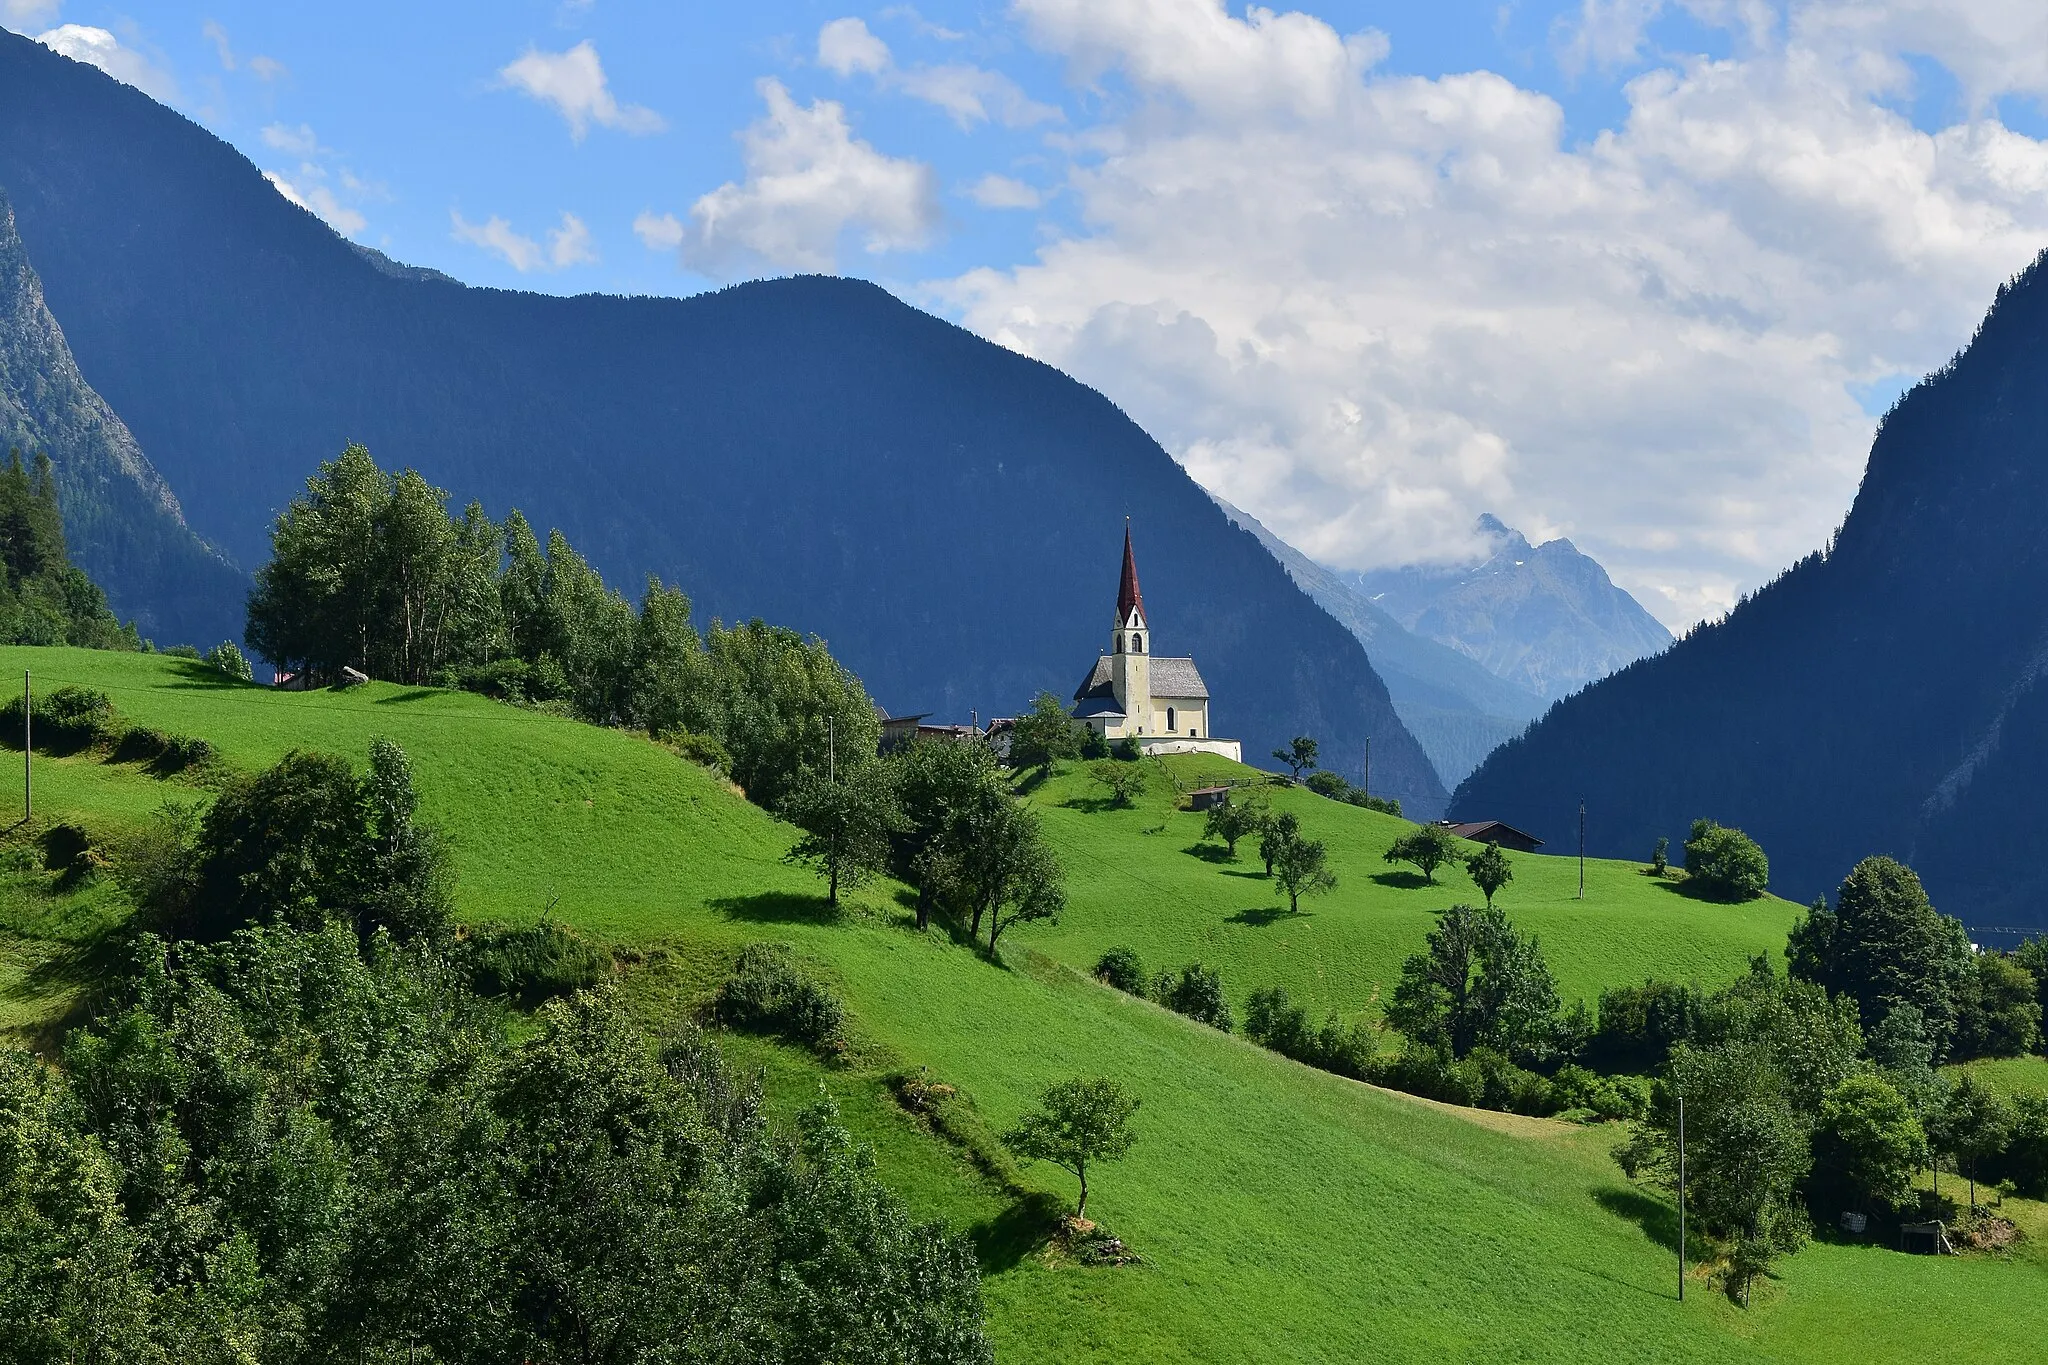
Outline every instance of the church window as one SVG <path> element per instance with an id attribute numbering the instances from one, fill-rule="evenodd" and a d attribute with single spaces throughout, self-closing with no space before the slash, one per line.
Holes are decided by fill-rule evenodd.
<path id="1" fill-rule="evenodd" d="M 1144 650 L 1142 635 L 1135 635 L 1131 636 L 1133 652 L 1142 654 Z"/>
<path id="2" fill-rule="evenodd" d="M 1176 729 L 1176 709 L 1172 707 L 1167 707 L 1168 733 L 1173 733 Z"/>
<path id="3" fill-rule="evenodd" d="M 1124 637 L 1119 633 L 1116 638 L 1116 652 L 1120 653 L 1124 652 Z"/>

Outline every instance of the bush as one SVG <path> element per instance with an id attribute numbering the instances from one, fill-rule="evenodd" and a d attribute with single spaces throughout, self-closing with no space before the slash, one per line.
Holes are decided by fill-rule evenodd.
<path id="1" fill-rule="evenodd" d="M 1110 757 L 1119 761 L 1134 762 L 1142 758 L 1142 753 L 1134 738 L 1126 736 L 1110 749 Z"/>
<path id="2" fill-rule="evenodd" d="M 1247 1038 L 1284 1055 L 1312 1063 L 1316 1040 L 1304 1007 L 1293 1003 L 1285 988 L 1276 986 L 1255 990 L 1247 1000 L 1244 1031 Z"/>
<path id="3" fill-rule="evenodd" d="M 104 737 L 112 737 L 118 728 L 113 706 L 106 692 L 65 685 L 35 699 L 33 715 L 33 739 L 37 748 L 54 753 L 71 753 L 88 747 Z M 18 750 L 23 743 L 23 701 L 17 696 L 0 706 L 0 739 Z"/>
<path id="4" fill-rule="evenodd" d="M 1759 846 L 1742 831 L 1701 819 L 1694 822 L 1684 848 L 1689 890 L 1706 898 L 1725 901 L 1744 901 L 1762 896 L 1768 887 L 1769 861 Z"/>
<path id="5" fill-rule="evenodd" d="M 1368 795 L 1363 789 L 1354 787 L 1349 790 L 1344 799 L 1350 804 L 1398 818 L 1403 818 L 1403 808 L 1399 799 Z"/>
<path id="6" fill-rule="evenodd" d="M 1093 970 L 1095 976 L 1107 984 L 1128 994 L 1141 998 L 1145 997 L 1145 981 L 1141 961 L 1135 950 L 1127 947 L 1114 947 L 1105 952 L 1098 960 Z"/>
<path id="7" fill-rule="evenodd" d="M 171 735 L 165 737 L 164 747 L 152 765 L 159 772 L 167 774 L 179 772 L 208 763 L 215 757 L 215 750 L 208 740 L 191 736 Z"/>
<path id="8" fill-rule="evenodd" d="M 714 736 L 685 730 L 677 730 L 664 735 L 663 741 L 681 757 L 697 764 L 722 772 L 729 771 L 732 758 L 725 746 Z"/>
<path id="9" fill-rule="evenodd" d="M 1551 1103 L 1557 1111 L 1582 1111 L 1590 1117 L 1605 1121 L 1640 1119 L 1647 1114 L 1652 1092 L 1651 1082 L 1645 1077 L 1628 1075 L 1607 1077 L 1571 1063 L 1561 1068 L 1551 1080 Z"/>
<path id="10" fill-rule="evenodd" d="M 522 658 L 505 658 L 461 669 L 444 669 L 439 681 L 442 686 L 472 692 L 500 700 L 516 703 L 527 702 L 533 695 L 531 668 Z"/>
<path id="11" fill-rule="evenodd" d="M 1225 1032 L 1232 1030 L 1233 1019 L 1217 970 L 1199 963 L 1190 963 L 1177 973 L 1163 971 L 1155 982 L 1153 998 L 1170 1009 Z"/>
<path id="12" fill-rule="evenodd" d="M 252 667 L 237 645 L 231 641 L 224 641 L 206 653 L 201 662 L 233 679 L 243 681 L 253 681 Z"/>
<path id="13" fill-rule="evenodd" d="M 744 1031 L 776 1035 L 817 1048 L 827 1048 L 837 1043 L 844 1024 L 844 1006 L 830 990 L 810 977 L 797 965 L 789 944 L 754 943 L 743 948 L 733 971 L 712 1002 L 711 1013 L 719 1023 Z"/>
<path id="14" fill-rule="evenodd" d="M 1082 740 L 1079 757 L 1085 760 L 1100 760 L 1110 757 L 1110 748 L 1104 736 L 1092 727 L 1088 727 L 1087 731 Z"/>
<path id="15" fill-rule="evenodd" d="M 1346 800 L 1353 789 L 1346 779 L 1340 774 L 1325 770 L 1312 773 L 1302 782 L 1306 787 L 1324 797 L 1341 801 Z"/>
<path id="16" fill-rule="evenodd" d="M 175 644 L 164 648 L 161 652 L 165 657 L 178 658 L 196 661 L 201 660 L 202 656 L 200 651 L 196 647 L 189 644 Z"/>
<path id="17" fill-rule="evenodd" d="M 477 926 L 463 943 L 461 951 L 475 988 L 484 994 L 514 997 L 530 1008 L 550 998 L 590 988 L 610 974 L 612 957 L 564 926 L 548 921 L 520 928 L 491 923 Z"/>
<path id="18" fill-rule="evenodd" d="M 2013 1183 L 2019 1193 L 2037 1199 L 2048 1197 L 2048 1094 L 2024 1093 L 2015 1096 L 2012 1102 L 2013 1116 L 2004 1149 L 1993 1166 L 1996 1175 Z"/>

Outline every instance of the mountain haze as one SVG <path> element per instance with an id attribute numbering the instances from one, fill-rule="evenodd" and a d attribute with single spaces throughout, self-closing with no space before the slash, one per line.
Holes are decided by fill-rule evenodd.
<path id="1" fill-rule="evenodd" d="M 1546 709 L 1548 700 L 1493 674 L 1473 657 L 1410 631 L 1373 601 L 1345 575 L 1321 565 L 1276 536 L 1254 518 L 1220 499 L 1216 500 L 1236 524 L 1253 533 L 1306 592 L 1359 640 L 1387 687 L 1396 710 L 1447 784 L 1454 786 L 1497 745 L 1519 732 Z"/>
<path id="2" fill-rule="evenodd" d="M 1881 422 L 1859 492 L 1834 541 L 1740 604 L 1727 618 L 1561 703 L 1524 737 L 1502 747 L 1458 789 L 1452 809 L 1511 819 L 1552 840 L 1567 832 L 1579 795 L 1587 797 L 1594 850 L 1646 857 L 1656 836 L 1678 838 L 1697 815 L 1746 828 L 1771 855 L 1773 889 L 1799 899 L 1830 891 L 1860 856 L 1891 853 L 1916 867 L 1939 906 L 1980 928 L 2048 925 L 2048 871 L 2036 832 L 2048 813 L 2048 547 L 2048 265 L 2039 259 L 2000 294 L 1966 351 L 1908 393 Z"/>
<path id="3" fill-rule="evenodd" d="M 318 462 L 358 439 L 387 467 L 411 465 L 455 495 L 560 528 L 612 582 L 633 589 L 652 574 L 690 590 L 702 616 L 759 616 L 820 634 L 894 712 L 1011 714 L 1041 687 L 1065 694 L 1109 640 L 1122 520 L 1130 515 L 1159 650 L 1196 658 L 1215 698 L 1212 725 L 1259 756 L 1298 732 L 1316 735 L 1332 755 L 1356 755 L 1373 739 L 1374 789 L 1434 815 L 1445 791 L 1355 639 L 1299 590 L 1251 535 L 1234 527 L 1160 447 L 1102 396 L 1047 367 L 908 307 L 868 283 L 814 277 L 750 284 L 691 299 L 541 296 L 473 288 L 371 257 L 283 198 L 234 149 L 143 95 L 26 39 L 0 33 L 0 183 L 14 198 L 22 238 L 79 362 L 177 492 L 192 527 L 245 564 L 263 560 L 270 523 Z"/>
<path id="4" fill-rule="evenodd" d="M 1346 575 L 1349 582 L 1405 627 L 1475 659 L 1495 675 L 1548 699 L 1560 697 L 1670 644 L 1672 635 L 1625 591 L 1612 583 L 1603 567 L 1562 537 L 1537 546 L 1490 514 L 1480 517 L 1478 529 L 1492 547 L 1483 561 L 1450 567 L 1414 566 Z"/>
<path id="5" fill-rule="evenodd" d="M 200 540 L 186 525 L 178 500 L 148 460 L 125 425 L 80 373 L 61 329 L 45 304 L 41 283 L 26 256 L 8 199 L 0 192 L 0 453 L 18 449 L 25 460 L 40 451 L 51 457 L 70 555 L 106 592 L 115 613 L 162 643 L 210 643 L 239 635 L 246 578 Z"/>

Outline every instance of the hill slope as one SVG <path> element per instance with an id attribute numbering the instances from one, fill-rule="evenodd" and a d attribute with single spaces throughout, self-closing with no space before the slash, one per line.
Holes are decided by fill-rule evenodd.
<path id="1" fill-rule="evenodd" d="M 372 734 L 392 734 L 412 754 L 426 814 L 449 828 L 458 858 L 463 914 L 533 918 L 553 893 L 561 919 L 610 934 L 633 952 L 625 987 L 647 1010 L 686 1008 L 749 939 L 786 939 L 840 983 L 858 1020 L 853 1057 L 829 1070 L 786 1048 L 735 1040 L 789 1104 L 828 1088 L 915 1207 L 972 1231 L 981 1247 L 998 1358 L 1012 1362 L 1357 1360 L 1908 1361 L 1952 1344 L 1957 1321 L 1971 1322 L 1973 1350 L 1985 1359 L 2025 1359 L 2047 1327 L 2048 1278 L 2034 1260 L 1944 1260 L 1822 1244 L 1794 1257 L 1746 1315 L 1709 1291 L 1674 1301 L 1668 1204 L 1624 1184 L 1605 1153 L 1613 1132 L 1447 1109 L 1311 1071 L 1093 983 L 1027 951 L 1036 942 L 1066 954 L 1059 937 L 1020 928 L 1007 970 L 937 935 L 908 932 L 906 912 L 881 893 L 841 921 L 824 919 L 813 881 L 778 860 L 791 835 L 703 772 L 644 741 L 451 693 L 373 685 L 345 693 L 286 694 L 222 684 L 173 659 L 6 648 L 0 669 L 106 688 L 135 720 L 214 741 L 234 763 L 254 766 L 302 743 L 360 756 Z M 963 1089 L 986 1126 L 1006 1125 L 1044 1084 L 1076 1072 L 1119 1076 L 1143 1097 L 1137 1149 L 1092 1181 L 1091 1208 L 1146 1258 L 1145 1266 L 1100 1271 L 1048 1256 L 1028 1237 L 1029 1205 L 987 1179 L 887 1099 L 886 1071 L 920 1066 Z M 134 767 L 84 758 L 38 761 L 43 817 L 119 823 L 194 789 L 144 778 Z M 1666 922 L 1619 899 L 1606 907 L 1610 932 L 1571 944 L 1559 920 L 1550 951 L 1575 987 L 1603 979 L 1606 940 L 1635 945 L 1613 975 L 1686 969 L 1659 958 Z M 1057 785 L 1038 799 L 1084 885 L 1085 840 L 1150 841 L 1151 813 L 1102 815 L 1068 804 Z M 1077 904 L 1061 931 L 1138 933 L 1181 889 L 1144 897 L 1108 884 L 1108 898 Z M 0 949 L 43 931 L 73 903 L 38 891 L 0 934 Z M 1546 868 L 1517 861 L 1533 900 L 1555 896 L 1563 859 Z M 1270 944 L 1239 960 L 1247 976 L 1286 952 Z M 1377 919 L 1384 903 L 1331 904 L 1330 913 Z M 1378 831 L 1377 818 L 1325 804 L 1327 813 Z M 1059 1177 L 1040 1169 L 1030 1183 L 1070 1196 Z"/>
<path id="2" fill-rule="evenodd" d="M 1368 735 L 1374 740 L 1374 788 L 1426 814 L 1447 797 L 1355 640 L 1300 592 L 1250 535 L 1234 528 L 1162 449 L 1098 393 L 856 282 L 811 277 L 752 284 L 693 299 L 553 298 L 465 287 L 370 259 L 279 195 L 235 150 L 139 93 L 26 39 L 0 32 L 0 183 L 13 197 L 23 237 L 83 371 L 128 423 L 179 496 L 194 527 L 247 564 L 263 559 L 268 525 L 317 461 L 360 439 L 387 468 L 411 464 L 460 497 L 562 528 L 609 580 L 632 588 L 651 573 L 688 587 L 706 615 L 758 616 L 821 634 L 895 712 L 1014 714 L 1039 687 L 1065 694 L 1108 641 L 1122 517 L 1132 516 L 1159 649 L 1196 658 L 1214 696 L 1213 726 L 1259 755 L 1299 733 L 1315 734 L 1352 774 Z"/>
<path id="3" fill-rule="evenodd" d="M 1671 634 L 1628 593 L 1612 583 L 1603 567 L 1561 537 L 1536 546 L 1489 514 L 1481 517 L 1478 530 L 1494 547 L 1487 558 L 1474 564 L 1443 567 L 1406 567 L 1347 576 L 1354 586 L 1408 629 L 1475 659 L 1498 676 L 1549 699 L 1561 697 L 1671 644 Z"/>
<path id="4" fill-rule="evenodd" d="M 1525 737 L 1500 748 L 1460 789 L 1453 809 L 1509 819 L 1553 840 L 1568 832 L 1579 796 L 1587 798 L 1594 848 L 1643 856 L 1659 834 L 1677 838 L 1697 815 L 1741 826 L 1759 839 L 1773 860 L 1773 887 L 1800 900 L 1832 888 L 1861 855 L 1886 852 L 1911 862 L 1940 906 L 1976 926 L 2048 925 L 2048 866 L 2032 855 L 2030 830 L 2048 817 L 2048 794 L 2038 777 L 2048 753 L 2048 542 L 2040 533 L 2048 512 L 2048 267 L 2038 261 L 2001 293 L 1967 350 L 1900 400 L 1878 430 L 1861 488 L 1828 553 L 1808 557 L 1718 622 L 1557 706 Z"/>
<path id="5" fill-rule="evenodd" d="M 1344 575 L 1318 564 L 1276 536 L 1255 519 L 1219 498 L 1218 503 L 1235 524 L 1255 534 L 1301 588 L 1360 641 L 1387 688 L 1395 708 L 1448 786 L 1454 786 L 1494 748 L 1541 714 L 1548 699 L 1497 676 L 1469 655 L 1406 629 Z"/>
<path id="6" fill-rule="evenodd" d="M 0 192 L 0 451 L 47 452 L 52 460 L 71 558 L 105 589 L 116 615 L 135 619 L 143 634 L 163 641 L 208 644 L 241 634 L 241 602 L 248 580 L 189 530 L 177 499 L 119 418 L 82 377 L 19 238 L 11 205 Z"/>

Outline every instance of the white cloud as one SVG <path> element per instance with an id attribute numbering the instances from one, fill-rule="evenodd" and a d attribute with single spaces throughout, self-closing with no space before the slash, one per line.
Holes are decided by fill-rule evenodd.
<path id="1" fill-rule="evenodd" d="M 261 137 L 267 147 L 307 159 L 316 155 L 322 150 L 310 125 L 302 123 L 295 128 L 273 122 L 261 129 Z"/>
<path id="2" fill-rule="evenodd" d="M 1038 189 L 1022 181 L 995 173 L 987 173 L 964 191 L 975 203 L 985 208 L 1000 209 L 1035 209 L 1041 205 L 1044 197 Z"/>
<path id="3" fill-rule="evenodd" d="M 1060 109 L 1030 99 L 1016 83 L 1002 73 L 963 63 L 898 67 L 887 45 L 857 17 L 832 20 L 821 27 L 816 47 L 819 65 L 843 77 L 861 73 L 875 78 L 884 88 L 895 89 L 941 109 L 963 129 L 992 119 L 1008 127 L 1022 128 L 1062 118 Z"/>
<path id="4" fill-rule="evenodd" d="M 56 17 L 61 8 L 62 0 L 0 0 L 0 19 L 4 19 L 8 26 L 21 30 L 29 26 L 46 22 Z"/>
<path id="5" fill-rule="evenodd" d="M 261 80 L 268 82 L 274 81 L 288 75 L 288 69 L 284 64 L 268 56 L 259 54 L 250 58 L 247 63 L 247 69 Z"/>
<path id="6" fill-rule="evenodd" d="M 177 85 L 173 77 L 142 54 L 124 45 L 109 30 L 78 24 L 65 24 L 36 35 L 36 41 L 69 58 L 95 66 L 118 81 L 128 84 L 162 102 L 173 103 L 178 99 Z"/>
<path id="7" fill-rule="evenodd" d="M 288 201 L 317 215 L 338 233 L 351 237 L 361 233 L 368 225 L 363 214 L 342 202 L 327 185 L 308 181 L 302 189 L 278 173 L 265 171 L 263 176 Z"/>
<path id="8" fill-rule="evenodd" d="M 515 231 L 507 220 L 495 214 L 481 224 L 468 222 L 459 212 L 451 209 L 452 236 L 458 241 L 477 246 L 501 258 L 520 273 L 564 269 L 574 265 L 592 263 L 598 260 L 587 225 L 575 215 L 565 211 L 558 227 L 547 232 L 545 244 Z"/>
<path id="9" fill-rule="evenodd" d="M 219 63 L 224 70 L 231 72 L 237 69 L 237 62 L 227 33 L 224 27 L 216 21 L 209 19 L 202 24 L 202 34 L 215 48 Z"/>
<path id="10" fill-rule="evenodd" d="M 1849 388 L 1937 366 L 1966 339 L 1996 287 L 2048 243 L 2048 146 L 1980 116 L 1928 135 L 1891 109 L 1909 74 L 1900 58 L 1906 0 L 1865 25 L 1856 3 L 1809 4 L 1775 30 L 1730 3 L 1721 21 L 1738 28 L 1738 57 L 1667 59 L 1626 86 L 1627 119 L 1589 141 L 1568 138 L 1556 103 L 1484 71 L 1430 80 L 1373 75 L 1374 36 L 1346 38 L 1309 16 L 1252 10 L 1235 19 L 1215 0 L 1017 0 L 1027 33 L 1081 78 L 1125 91 L 1108 122 L 1083 130 L 1066 182 L 1084 226 L 1015 270 L 978 270 L 931 289 L 982 334 L 1063 367 L 1121 403 L 1201 480 L 1319 558 L 1357 568 L 1462 553 L 1478 512 L 1576 538 L 1672 625 L 1712 614 L 1825 538 L 1854 492 L 1873 425 Z M 2030 58 L 1992 59 L 2040 10 L 1981 1 L 1990 19 L 1945 41 L 1988 91 L 2031 87 Z"/>
<path id="11" fill-rule="evenodd" d="M 767 114 L 741 134 L 746 180 L 727 183 L 698 199 L 691 209 L 691 226 L 682 247 L 685 264 L 709 274 L 728 275 L 758 265 L 797 270 L 828 271 L 834 267 L 841 235 L 855 231 L 869 253 L 921 248 L 930 241 L 940 221 L 936 178 L 929 165 L 889 156 L 851 135 L 842 105 L 825 99 L 800 107 L 778 80 L 764 79 L 756 85 L 768 107 Z"/>
<path id="12" fill-rule="evenodd" d="M 893 60 L 888 46 L 871 32 L 860 18 L 848 17 L 831 21 L 822 26 L 818 35 L 817 56 L 819 64 L 841 76 L 857 73 L 878 74 L 890 68 Z"/>
<path id="13" fill-rule="evenodd" d="M 515 89 L 554 107 L 568 123 L 574 140 L 582 141 L 592 123 L 631 134 L 646 134 L 660 131 L 667 125 L 658 113 L 641 105 L 621 105 L 611 91 L 593 44 L 588 39 L 562 53 L 546 53 L 532 48 L 498 72 L 500 84 Z"/>
<path id="14" fill-rule="evenodd" d="M 633 221 L 632 230 L 648 250 L 673 251 L 680 248 L 687 234 L 687 228 L 672 214 L 655 215 L 651 210 L 643 210 Z"/>

